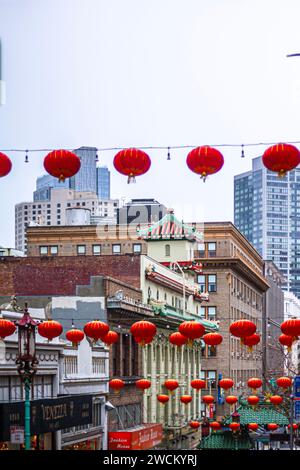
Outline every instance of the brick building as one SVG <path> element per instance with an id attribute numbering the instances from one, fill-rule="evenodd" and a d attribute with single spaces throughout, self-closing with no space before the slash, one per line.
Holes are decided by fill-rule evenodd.
<path id="1" fill-rule="evenodd" d="M 241 345 L 239 339 L 230 335 L 229 328 L 231 323 L 239 319 L 249 319 L 256 324 L 258 333 L 262 335 L 263 319 L 265 315 L 263 298 L 270 285 L 264 276 L 264 263 L 260 255 L 232 223 L 228 222 L 216 223 L 211 222 L 204 225 L 204 243 L 198 246 L 198 251 L 194 253 L 195 259 L 201 260 L 203 267 L 203 273 L 196 276 L 201 290 L 209 292 L 209 301 L 201 310 L 201 318 L 212 319 L 219 321 L 220 331 L 223 337 L 223 341 L 214 352 L 203 344 L 202 356 L 202 375 L 207 383 L 207 388 L 216 396 L 218 404 L 217 415 L 225 415 L 229 408 L 224 405 L 224 397 L 217 384 L 220 378 L 230 377 L 234 380 L 235 385 L 231 392 L 238 395 L 243 394 L 249 394 L 247 387 L 247 380 L 252 376 L 262 377 L 262 340 L 251 352 Z"/>

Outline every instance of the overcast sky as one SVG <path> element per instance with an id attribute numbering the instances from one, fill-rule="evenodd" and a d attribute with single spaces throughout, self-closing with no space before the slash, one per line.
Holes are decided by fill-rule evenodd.
<path id="1" fill-rule="evenodd" d="M 0 107 L 0 149 L 17 148 L 76 148 L 84 145 L 97 147 L 163 145 L 194 145 L 273 141 L 300 140 L 299 110 L 300 106 L 300 58 L 286 58 L 287 53 L 300 51 L 300 0 L 9 0 L 0 0 L 0 33 L 2 45 L 2 78 L 6 83 L 6 104 Z M 251 169 L 251 158 L 261 154 L 262 148 L 245 149 L 246 159 L 240 159 L 240 149 L 224 149 L 225 164 L 222 170 L 204 183 L 186 167 L 186 151 L 173 150 L 169 162 L 165 151 L 151 151 L 152 166 L 148 174 L 137 179 L 136 185 L 126 185 L 126 178 L 114 171 L 112 163 L 114 153 L 101 153 L 101 162 L 112 170 L 112 197 L 153 197 L 170 207 L 175 207 L 177 215 L 189 220 L 201 217 L 205 220 L 233 220 L 233 175 Z M 9 176 L 0 180 L 0 246 L 14 246 L 14 204 L 32 199 L 36 177 L 43 173 L 43 154 L 30 155 L 30 164 L 24 164 L 24 154 L 9 153 L 15 167 Z"/>

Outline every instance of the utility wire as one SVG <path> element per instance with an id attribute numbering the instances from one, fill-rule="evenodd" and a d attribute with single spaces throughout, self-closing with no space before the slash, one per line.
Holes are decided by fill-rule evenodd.
<path id="1" fill-rule="evenodd" d="M 208 145 L 212 147 L 225 148 L 238 148 L 264 146 L 275 145 L 279 143 L 278 141 L 276 142 L 253 142 L 238 144 L 240 143 L 230 143 L 212 144 Z M 172 145 L 150 146 L 137 146 L 136 148 L 143 150 L 161 150 L 184 149 L 190 149 L 195 148 L 199 146 L 199 144 L 193 145 Z M 56 148 L 35 148 L 29 149 L 11 148 L 9 149 L 0 149 L 1 152 L 20 152 L 24 153 L 31 152 L 29 153 L 38 152 L 48 152 L 58 149 Z M 97 148 L 92 146 L 91 148 L 95 149 L 97 152 L 116 151 L 122 150 L 126 148 L 132 148 L 130 147 L 101 147 Z M 284 141 L 284 143 L 293 144 L 300 144 L 300 141 Z M 65 150 L 74 151 L 74 147 L 72 148 L 65 148 Z"/>

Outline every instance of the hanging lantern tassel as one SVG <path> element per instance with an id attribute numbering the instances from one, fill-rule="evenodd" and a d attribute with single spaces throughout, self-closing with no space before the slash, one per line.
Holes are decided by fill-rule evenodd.
<path id="1" fill-rule="evenodd" d="M 132 173 L 128 175 L 127 183 L 129 184 L 136 183 L 136 179 L 133 173 Z"/>
<path id="2" fill-rule="evenodd" d="M 95 161 L 96 163 L 100 161 L 99 160 L 98 154 L 96 151 Z"/>
<path id="3" fill-rule="evenodd" d="M 241 148 L 242 148 L 241 153 L 241 158 L 245 158 L 244 150 L 244 146 L 242 143 Z"/>
<path id="4" fill-rule="evenodd" d="M 167 160 L 171 160 L 170 151 L 170 147 L 168 147 Z"/>
<path id="5" fill-rule="evenodd" d="M 29 163 L 28 152 L 28 150 L 24 151 L 26 152 L 25 155 L 25 163 Z"/>
<path id="6" fill-rule="evenodd" d="M 203 172 L 200 177 L 203 181 L 205 183 L 207 177 L 207 173 L 205 172 Z"/>

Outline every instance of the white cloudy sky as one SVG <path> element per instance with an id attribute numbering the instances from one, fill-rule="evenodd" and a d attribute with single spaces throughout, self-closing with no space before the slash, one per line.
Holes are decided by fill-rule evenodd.
<path id="1" fill-rule="evenodd" d="M 0 108 L 0 149 L 17 148 L 74 148 L 84 145 L 98 146 L 193 145 L 271 141 L 300 140 L 299 110 L 300 98 L 300 58 L 285 58 L 287 53 L 300 51 L 300 2 L 296 0 L 89 0 L 0 0 L 0 34 L 2 45 L 2 76 L 7 88 L 6 104 Z M 187 219 L 196 218 L 200 212 L 205 220 L 233 220 L 233 175 L 251 168 L 251 158 L 261 153 L 262 148 L 245 149 L 247 158 L 241 159 L 239 149 L 224 149 L 225 164 L 222 171 L 203 184 L 197 176 L 188 170 L 185 163 L 187 151 L 172 151 L 172 161 L 166 161 L 166 151 L 151 151 L 152 169 L 134 185 L 126 185 L 126 178 L 112 171 L 112 197 L 154 197 L 169 206 L 176 207 L 178 215 Z M 14 203 L 31 199 L 36 177 L 43 172 L 42 154 L 30 155 L 30 164 L 24 165 L 24 155 L 10 153 L 15 168 L 9 176 L 0 180 L 0 206 L 1 212 L 0 245 L 14 245 Z M 100 160 L 112 169 L 113 153 L 103 153 Z"/>

